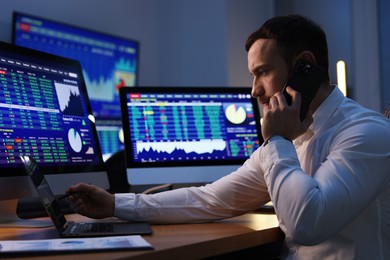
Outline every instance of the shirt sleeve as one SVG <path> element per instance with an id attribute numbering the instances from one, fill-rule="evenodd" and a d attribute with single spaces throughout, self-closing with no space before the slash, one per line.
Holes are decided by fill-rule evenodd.
<path id="1" fill-rule="evenodd" d="M 152 194 L 115 194 L 115 216 L 124 219 L 139 221 L 147 221 L 153 223 L 184 223 L 213 221 L 243 214 L 253 210 L 266 203 L 270 200 L 266 185 L 259 164 L 259 150 L 257 150 L 239 169 L 212 183 L 201 187 L 194 187 L 184 188 Z"/>
<path id="2" fill-rule="evenodd" d="M 261 147 L 260 162 L 269 191 L 278 215 L 281 226 L 287 236 L 291 237 L 296 243 L 310 245 L 319 243 L 337 233 L 357 216 L 377 197 L 389 186 L 390 178 L 389 172 L 390 166 L 390 146 L 389 125 L 372 122 L 368 123 L 356 121 L 335 132 L 326 140 L 322 140 L 316 149 L 325 159 L 319 163 L 318 168 L 312 173 L 307 173 L 302 170 L 294 145 L 285 140 L 277 140 Z"/>

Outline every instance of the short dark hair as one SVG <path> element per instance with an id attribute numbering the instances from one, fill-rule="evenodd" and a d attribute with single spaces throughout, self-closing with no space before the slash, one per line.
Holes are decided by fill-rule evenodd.
<path id="1" fill-rule="evenodd" d="M 292 65 L 294 57 L 303 51 L 310 51 L 314 54 L 317 64 L 328 71 L 329 67 L 327 42 L 325 33 L 319 25 L 305 17 L 297 14 L 292 14 L 290 15 L 273 17 L 267 21 L 256 31 L 251 34 L 248 38 L 245 45 L 247 52 L 256 40 L 261 39 L 275 39 L 287 64 Z"/>

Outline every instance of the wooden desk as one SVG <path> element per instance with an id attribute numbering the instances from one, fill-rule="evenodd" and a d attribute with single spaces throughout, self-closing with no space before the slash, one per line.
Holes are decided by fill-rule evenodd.
<path id="1" fill-rule="evenodd" d="M 255 212 L 241 216 L 213 223 L 191 224 L 163 225 L 152 225 L 153 235 L 142 236 L 154 246 L 154 250 L 119 251 L 105 252 L 96 252 L 78 253 L 62 255 L 57 254 L 51 255 L 30 256 L 27 258 L 52 259 L 64 259 L 68 260 L 72 257 L 86 257 L 89 259 L 125 259 L 129 258 L 136 259 L 198 259 L 227 253 L 270 243 L 281 240 L 285 237 L 278 226 L 277 220 L 275 214 L 263 214 Z M 0 240 L 11 240 L 59 238 L 53 227 L 48 228 L 0 228 Z M 69 220 L 84 221 L 89 219 L 76 215 L 71 215 L 67 217 Z"/>

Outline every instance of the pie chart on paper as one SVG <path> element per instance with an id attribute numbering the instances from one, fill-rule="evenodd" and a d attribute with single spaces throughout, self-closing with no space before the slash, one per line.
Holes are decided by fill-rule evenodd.
<path id="1" fill-rule="evenodd" d="M 244 108 L 235 104 L 228 105 L 225 111 L 226 118 L 232 123 L 235 124 L 240 124 L 244 122 L 246 118 L 246 112 Z"/>
<path id="2" fill-rule="evenodd" d="M 79 152 L 81 151 L 82 147 L 82 142 L 80 134 L 73 128 L 70 128 L 68 132 L 68 140 L 73 151 L 78 153 Z"/>

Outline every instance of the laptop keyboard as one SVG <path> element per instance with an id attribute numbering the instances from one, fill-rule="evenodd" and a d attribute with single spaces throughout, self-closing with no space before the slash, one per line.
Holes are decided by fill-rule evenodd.
<path id="1" fill-rule="evenodd" d="M 111 223 L 74 223 L 71 228 L 71 233 L 89 233 L 112 232 L 113 230 L 113 224 Z"/>

